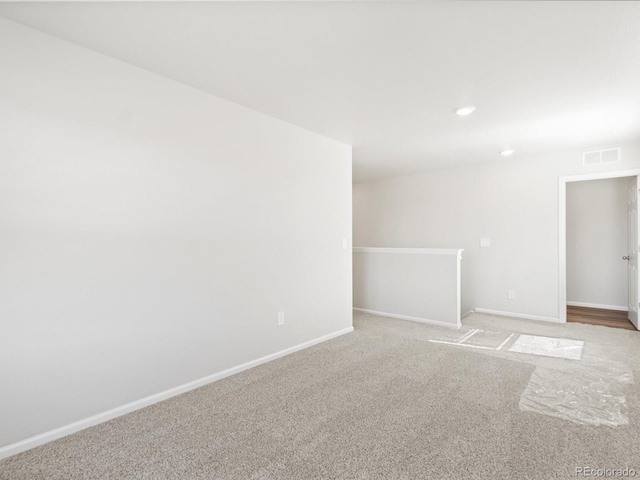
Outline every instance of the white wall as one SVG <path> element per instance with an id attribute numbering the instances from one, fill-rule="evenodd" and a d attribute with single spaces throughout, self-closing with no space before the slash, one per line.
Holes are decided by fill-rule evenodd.
<path id="1" fill-rule="evenodd" d="M 366 247 L 402 247 L 465 248 L 462 263 L 462 313 L 475 307 L 557 319 L 559 306 L 558 237 L 558 176 L 640 167 L 640 142 L 622 144 L 622 161 L 613 166 L 581 167 L 581 151 L 565 152 L 541 157 L 521 159 L 514 157 L 488 164 L 426 172 L 419 174 L 378 180 L 354 185 L 354 245 Z M 491 248 L 480 248 L 479 243 L 482 236 L 491 239 Z M 506 296 L 509 289 L 517 291 L 513 301 Z"/>
<path id="2" fill-rule="evenodd" d="M 164 78 L 4 20 L 0 23 L 0 447 L 313 339 L 351 327 L 351 251 L 342 249 L 342 239 L 351 237 L 351 147 L 336 142 Z M 286 311 L 286 326 L 277 327 L 277 311 Z"/>
<path id="3" fill-rule="evenodd" d="M 353 308 L 376 314 L 413 320 L 456 328 L 460 326 L 460 308 L 459 259 L 462 253 L 457 250 L 440 250 L 368 249 L 354 249 L 353 264 Z"/>
<path id="4" fill-rule="evenodd" d="M 567 301 L 627 308 L 628 303 L 627 264 L 621 257 L 627 254 L 627 221 L 628 177 L 587 181 L 569 182 L 566 187 L 567 289 Z"/>

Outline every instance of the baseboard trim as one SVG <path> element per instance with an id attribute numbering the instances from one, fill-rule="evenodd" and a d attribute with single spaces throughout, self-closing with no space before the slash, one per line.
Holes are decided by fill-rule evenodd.
<path id="1" fill-rule="evenodd" d="M 358 312 L 376 315 L 379 316 L 404 320 L 433 325 L 441 326 L 449 328 L 457 329 L 461 327 L 461 324 L 453 324 L 436 320 L 427 319 L 423 318 L 390 313 L 371 310 L 359 308 L 354 307 L 353 310 Z"/>
<path id="2" fill-rule="evenodd" d="M 510 312 L 501 311 L 489 309 L 479 308 L 475 308 L 475 312 L 501 316 L 517 318 L 531 320 L 542 321 L 556 323 L 566 323 L 558 318 L 554 317 L 550 317 L 535 315 Z"/>
<path id="3" fill-rule="evenodd" d="M 6 458 L 99 424 L 184 393 L 271 361 L 348 333 L 355 329 L 351 326 L 277 352 L 193 381 L 138 400 L 53 430 L 10 444 L 0 448 L 0 459 Z"/>
<path id="4" fill-rule="evenodd" d="M 464 319 L 473 313 L 474 313 L 474 310 L 469 310 L 469 311 L 462 315 L 461 319 Z"/>
<path id="5" fill-rule="evenodd" d="M 624 306 L 616 306 L 590 303 L 578 302 L 566 301 L 567 305 L 570 306 L 593 308 L 609 310 L 620 311 L 628 311 L 628 307 Z"/>

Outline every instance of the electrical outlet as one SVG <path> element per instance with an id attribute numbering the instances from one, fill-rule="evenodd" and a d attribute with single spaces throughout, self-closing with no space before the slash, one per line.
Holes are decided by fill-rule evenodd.
<path id="1" fill-rule="evenodd" d="M 285 323 L 285 316 L 284 312 L 278 312 L 278 316 L 277 325 L 280 326 L 284 325 Z"/>
<path id="2" fill-rule="evenodd" d="M 512 300 L 516 298 L 516 294 L 515 290 L 508 290 L 508 299 L 510 299 Z"/>
<path id="3" fill-rule="evenodd" d="M 480 246 L 483 247 L 490 247 L 490 239 L 488 238 L 481 238 L 480 241 Z"/>
<path id="4" fill-rule="evenodd" d="M 345 237 L 342 241 L 342 247 L 345 251 L 346 250 L 348 249 L 348 239 L 346 238 Z"/>

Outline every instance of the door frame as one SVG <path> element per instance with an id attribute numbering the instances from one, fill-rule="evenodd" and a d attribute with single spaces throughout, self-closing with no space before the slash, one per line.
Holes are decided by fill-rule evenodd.
<path id="1" fill-rule="evenodd" d="M 566 265 L 566 184 L 572 182 L 616 178 L 630 177 L 640 175 L 640 169 L 623 170 L 600 172 L 566 176 L 560 176 L 558 185 L 559 201 L 558 249 L 559 255 L 559 297 L 558 318 L 560 322 L 566 323 L 567 282 Z"/>

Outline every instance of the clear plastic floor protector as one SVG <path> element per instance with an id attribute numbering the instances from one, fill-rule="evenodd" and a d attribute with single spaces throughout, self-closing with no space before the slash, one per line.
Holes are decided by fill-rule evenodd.
<path id="1" fill-rule="evenodd" d="M 596 371 L 588 368 L 563 371 L 548 369 L 538 367 L 533 373 L 525 390 L 522 394 L 519 406 L 521 410 L 539 413 L 572 421 L 579 424 L 596 426 L 603 425 L 614 427 L 628 424 L 628 418 L 626 414 L 626 401 L 622 383 L 604 378 Z"/>
<path id="2" fill-rule="evenodd" d="M 536 367 L 521 396 L 520 410 L 556 417 L 582 425 L 615 427 L 628 424 L 626 411 L 625 386 L 633 381 L 632 370 L 625 360 L 631 357 L 631 350 L 637 347 L 637 341 L 636 332 L 624 333 L 611 328 L 577 324 L 545 324 L 483 314 L 473 314 L 466 319 L 462 328 L 455 330 L 408 323 L 399 335 L 454 348 L 472 350 L 478 353 L 529 364 Z"/>
<path id="3" fill-rule="evenodd" d="M 581 360 L 584 342 L 580 340 L 576 340 L 561 338 L 557 338 L 523 334 L 518 336 L 517 340 L 513 343 L 509 349 L 510 352 L 514 352 L 539 355 L 576 360 Z"/>

